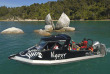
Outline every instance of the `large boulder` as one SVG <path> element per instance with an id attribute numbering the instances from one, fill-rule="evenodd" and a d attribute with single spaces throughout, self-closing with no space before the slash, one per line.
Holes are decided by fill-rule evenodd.
<path id="1" fill-rule="evenodd" d="M 53 31 L 53 29 L 52 25 L 45 25 L 45 30 L 49 32 Z"/>
<path id="2" fill-rule="evenodd" d="M 43 36 L 50 36 L 51 34 L 50 33 L 45 31 L 46 30 L 39 29 L 41 30 L 35 30 L 33 31 Z"/>
<path id="3" fill-rule="evenodd" d="M 50 13 L 46 16 L 45 21 L 46 25 L 52 25 L 53 29 L 55 29 L 55 28 L 54 24 L 50 15 Z"/>
<path id="4" fill-rule="evenodd" d="M 8 28 L 2 31 L 1 33 L 4 34 L 17 34 L 24 33 L 23 30 L 20 29 L 15 27 L 10 27 L 12 28 Z"/>
<path id="5" fill-rule="evenodd" d="M 56 25 L 55 29 L 60 29 L 64 27 L 69 27 L 70 21 L 69 17 L 64 13 L 63 12 L 59 19 Z"/>

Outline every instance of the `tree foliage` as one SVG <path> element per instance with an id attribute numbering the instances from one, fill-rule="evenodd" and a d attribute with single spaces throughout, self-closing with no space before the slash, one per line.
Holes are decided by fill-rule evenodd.
<path id="1" fill-rule="evenodd" d="M 10 8 L 5 6 L 1 6 L 0 9 L 0 19 L 5 19 L 14 18 L 18 17 L 24 19 L 33 19 L 44 20 L 46 15 L 49 13 L 51 13 L 52 17 L 52 19 L 56 20 L 57 18 L 57 21 L 60 16 L 62 12 L 64 12 L 69 16 L 71 20 L 77 20 L 81 19 L 88 20 L 95 20 L 106 19 L 110 19 L 110 0 L 59 0 L 56 2 L 51 1 L 43 4 L 35 3 L 29 6 L 14 7 Z"/>

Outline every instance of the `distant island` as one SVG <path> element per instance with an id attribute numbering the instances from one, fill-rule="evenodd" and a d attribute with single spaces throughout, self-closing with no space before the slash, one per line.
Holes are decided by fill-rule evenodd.
<path id="1" fill-rule="evenodd" d="M 21 21 L 19 20 L 24 21 L 35 21 L 39 20 L 42 21 L 44 20 L 46 15 L 49 13 L 51 14 L 53 20 L 57 20 L 60 16 L 62 12 L 66 13 L 69 16 L 70 20 L 105 20 L 105 19 L 109 20 L 110 18 L 110 0 L 58 0 L 56 1 L 50 1 L 46 3 L 38 4 L 40 3 L 35 3 L 29 6 L 14 7 L 10 7 L 2 6 L 0 8 L 0 20 L 15 21 Z"/>

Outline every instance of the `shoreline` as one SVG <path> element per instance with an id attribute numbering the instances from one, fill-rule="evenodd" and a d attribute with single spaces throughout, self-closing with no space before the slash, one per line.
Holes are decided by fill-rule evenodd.
<path id="1" fill-rule="evenodd" d="M 0 21 L 9 22 L 7 21 L 12 22 L 10 21 L 15 22 L 17 22 L 15 21 L 19 22 L 32 21 L 46 21 L 44 20 L 37 20 L 27 19 L 25 20 L 0 20 Z M 106 19 L 104 20 L 69 20 L 72 21 L 110 21 L 110 19 Z M 59 21 L 57 20 L 52 20 L 55 21 Z"/>
<path id="2" fill-rule="evenodd" d="M 17 21 L 18 23 L 18 21 L 22 22 L 21 21 L 25 22 L 23 21 L 46 21 L 44 20 L 0 20 L 1 21 L 14 21 L 12 22 Z M 52 20 L 55 21 L 59 21 L 57 20 Z"/>

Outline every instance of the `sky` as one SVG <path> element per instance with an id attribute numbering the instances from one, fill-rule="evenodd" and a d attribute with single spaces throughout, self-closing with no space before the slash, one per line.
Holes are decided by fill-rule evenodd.
<path id="1" fill-rule="evenodd" d="M 41 3 L 39 4 L 44 3 L 45 3 L 49 1 L 58 1 L 56 0 L 0 0 L 0 6 L 15 7 L 19 7 L 24 5 L 28 6 L 35 3 Z"/>

